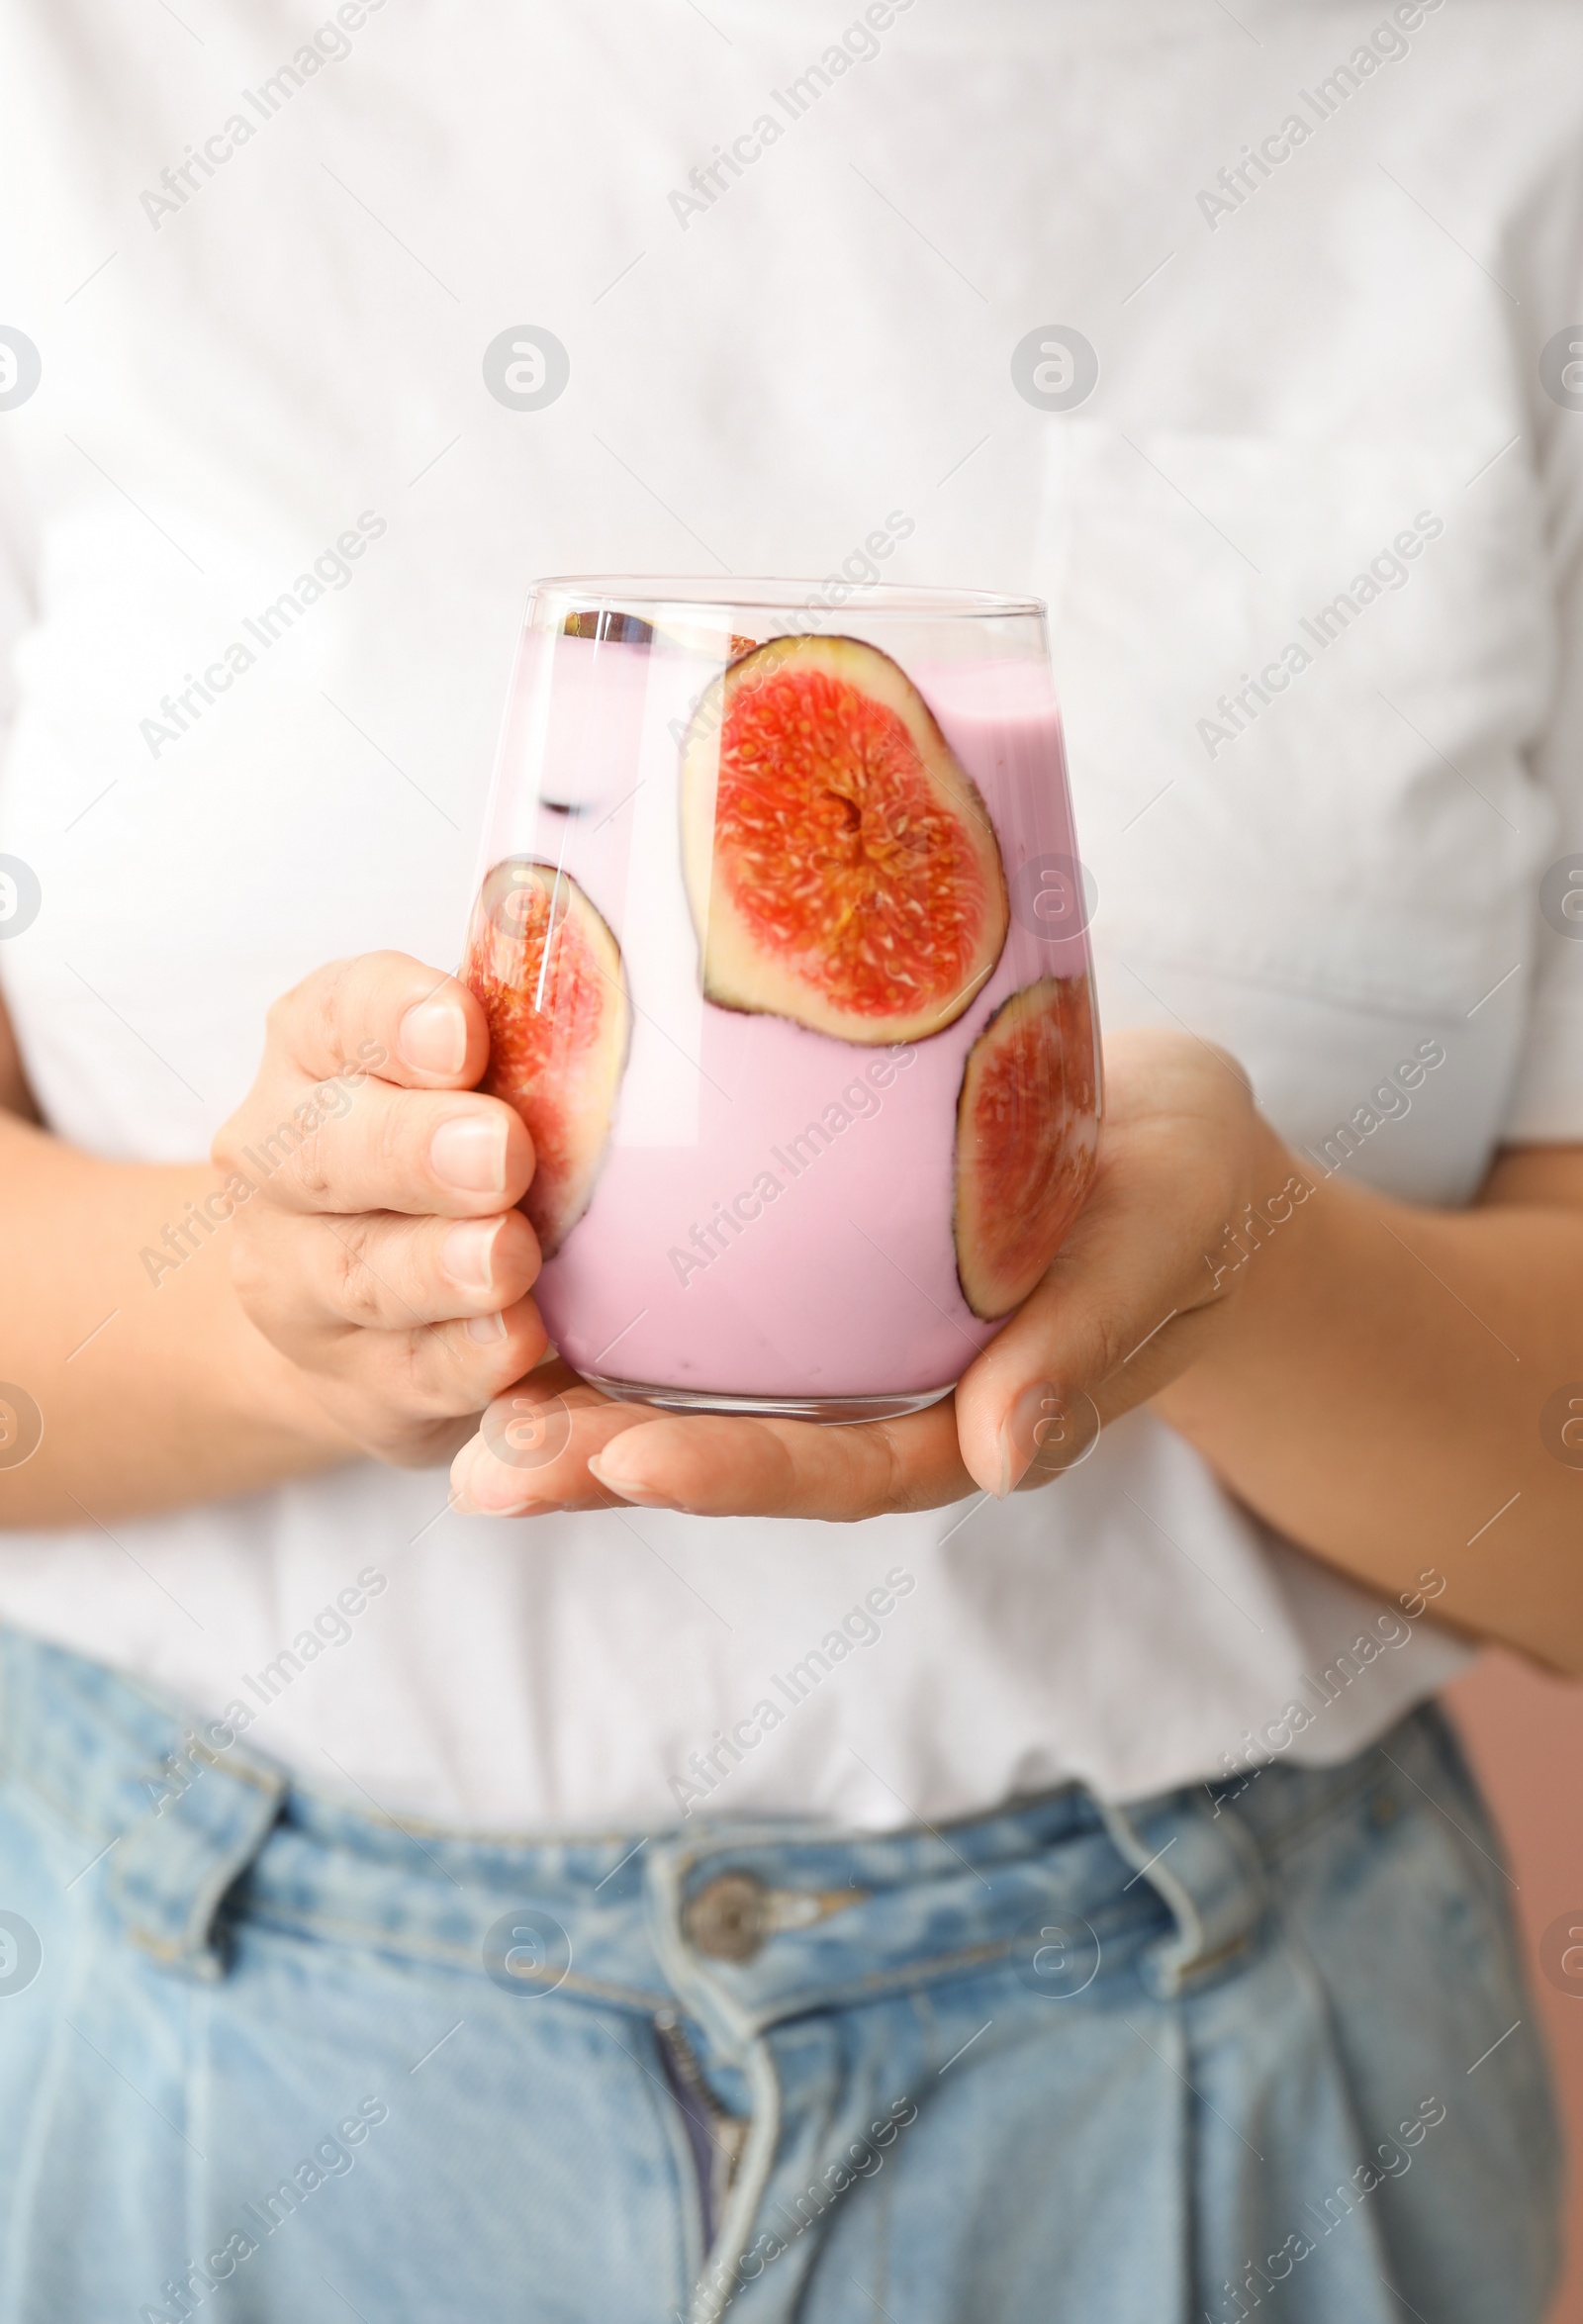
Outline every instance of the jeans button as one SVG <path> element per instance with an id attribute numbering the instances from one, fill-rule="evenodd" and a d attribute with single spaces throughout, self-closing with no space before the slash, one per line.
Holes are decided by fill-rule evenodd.
<path id="1" fill-rule="evenodd" d="M 772 1929 L 769 1890 L 754 1875 L 733 1871 L 710 1880 L 688 1901 L 681 1915 L 684 1935 L 698 1951 L 712 1959 L 746 1963 L 758 1954 Z"/>

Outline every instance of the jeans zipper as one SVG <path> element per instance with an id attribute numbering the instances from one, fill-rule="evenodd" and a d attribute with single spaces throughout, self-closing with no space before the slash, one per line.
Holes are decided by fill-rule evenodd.
<path id="1" fill-rule="evenodd" d="M 703 2251 L 709 2251 L 749 2134 L 750 2122 L 725 2108 L 705 2080 L 695 2051 L 675 2010 L 665 2009 L 655 2014 L 654 2026 L 667 2077 L 685 2120 L 697 2170 L 700 2204 Z"/>

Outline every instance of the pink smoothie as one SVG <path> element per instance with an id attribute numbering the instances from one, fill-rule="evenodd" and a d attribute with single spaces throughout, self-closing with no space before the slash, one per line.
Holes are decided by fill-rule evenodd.
<path id="1" fill-rule="evenodd" d="M 1007 941 L 992 976 L 965 1014 L 941 1033 L 904 1047 L 861 1047 L 768 1015 L 741 1014 L 704 1001 L 684 883 L 678 820 L 678 741 L 720 654 L 531 634 L 517 673 L 488 861 L 530 853 L 571 873 L 620 942 L 632 1005 L 632 1042 L 608 1144 L 588 1209 L 543 1271 L 537 1295 L 555 1345 L 579 1370 L 628 1383 L 749 1396 L 829 1398 L 913 1395 L 949 1386 L 999 1326 L 975 1317 L 962 1295 L 953 1241 L 954 1151 L 964 1064 L 977 1036 L 1010 993 L 1043 977 L 1087 976 L 1089 960 L 1057 703 L 1048 668 L 1033 659 L 911 667 L 909 674 L 985 801 L 999 841 L 1011 906 Z"/>

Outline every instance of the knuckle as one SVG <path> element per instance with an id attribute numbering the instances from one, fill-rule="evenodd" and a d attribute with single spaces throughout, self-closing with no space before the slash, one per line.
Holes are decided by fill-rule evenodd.
<path id="1" fill-rule="evenodd" d="M 297 1132 L 298 1141 L 291 1155 L 292 1171 L 302 1191 L 317 1204 L 327 1202 L 333 1193 L 334 1182 L 330 1160 L 322 1126 Z"/>
<path id="2" fill-rule="evenodd" d="M 384 1319 L 384 1287 L 370 1255 L 372 1231 L 367 1221 L 343 1220 L 329 1231 L 330 1293 L 335 1307 L 346 1321 L 364 1327 L 378 1326 Z"/>
<path id="3" fill-rule="evenodd" d="M 462 1377 L 460 1369 L 444 1359 L 449 1352 L 443 1333 L 435 1327 L 422 1327 L 396 1335 L 397 1395 L 411 1423 L 424 1422 L 436 1428 L 478 1408 L 482 1402 Z"/>
<path id="4" fill-rule="evenodd" d="M 319 1056 L 339 1057 L 338 1030 L 353 961 L 339 960 L 327 964 L 300 981 L 274 1002 L 267 1014 L 266 1025 L 271 1039 L 289 1054 L 305 1052 Z"/>
<path id="5" fill-rule="evenodd" d="M 861 1515 L 867 1516 L 905 1511 L 911 1507 L 914 1484 L 904 1452 L 890 1428 L 881 1423 L 873 1449 L 873 1456 L 868 1465 L 871 1473 L 867 1481 L 869 1488 Z"/>
<path id="6" fill-rule="evenodd" d="M 1101 1311 L 1092 1317 L 1086 1342 L 1090 1356 L 1089 1364 L 1080 1367 L 1092 1381 L 1105 1381 L 1118 1371 L 1143 1335 L 1108 1311 Z"/>
<path id="7" fill-rule="evenodd" d="M 346 980 L 344 969 L 339 967 L 312 988 L 307 1027 L 313 1052 L 319 1058 L 339 1056 L 339 1021 Z"/>
<path id="8" fill-rule="evenodd" d="M 413 1106 L 392 1102 L 378 1107 L 373 1112 L 371 1148 L 372 1160 L 381 1184 L 389 1187 L 404 1186 L 415 1173 L 415 1152 L 418 1117 Z"/>

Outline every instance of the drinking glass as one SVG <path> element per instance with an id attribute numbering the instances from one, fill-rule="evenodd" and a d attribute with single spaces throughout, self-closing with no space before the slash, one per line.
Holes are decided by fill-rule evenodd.
<path id="1" fill-rule="evenodd" d="M 588 575 L 539 581 L 531 591 L 507 706 L 463 975 L 489 1014 L 493 1054 L 484 1087 L 516 1107 L 533 1138 L 537 1168 L 523 1204 L 544 1252 L 536 1297 L 564 1360 L 606 1393 L 668 1407 L 854 1421 L 905 1414 L 940 1398 L 1040 1279 L 1084 1198 L 1096 1146 L 1101 1084 L 1085 907 L 1042 603 L 973 592 L 871 586 L 833 607 L 830 585 Z"/>

